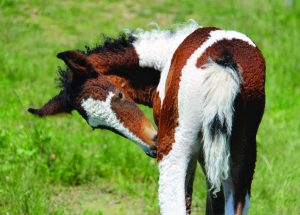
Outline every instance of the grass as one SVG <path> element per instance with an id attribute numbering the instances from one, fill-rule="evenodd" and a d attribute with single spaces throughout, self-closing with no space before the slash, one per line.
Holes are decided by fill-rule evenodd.
<path id="1" fill-rule="evenodd" d="M 207 1 L 203 0 L 165 1 L 128 0 L 122 1 L 81 1 L 0 0 L 0 182 L 0 214 L 65 214 L 72 213 L 89 214 L 140 214 L 158 214 L 157 185 L 158 173 L 155 160 L 149 158 L 134 144 L 109 132 L 101 131 L 92 131 L 77 113 L 40 120 L 28 114 L 25 110 L 30 106 L 38 106 L 57 93 L 54 80 L 57 76 L 56 67 L 63 64 L 54 56 L 61 51 L 71 49 L 81 49 L 86 43 L 91 45 L 101 42 L 100 35 L 104 33 L 115 37 L 123 28 L 149 28 L 148 24 L 153 21 L 164 27 L 193 18 L 204 26 L 213 25 L 228 29 L 233 29 L 246 33 L 258 44 L 265 56 L 267 64 L 267 103 L 265 115 L 258 134 L 258 157 L 253 185 L 250 214 L 300 214 L 300 170 L 299 166 L 300 146 L 300 72 L 300 33 L 299 4 L 289 5 L 282 0 L 266 1 L 253 0 L 249 1 Z M 194 211 L 203 214 L 205 206 L 205 193 L 203 177 L 199 170 L 195 184 Z M 150 117 L 151 109 L 143 108 Z M 108 212 L 109 204 L 113 208 Z M 72 201 L 76 195 L 80 197 Z"/>

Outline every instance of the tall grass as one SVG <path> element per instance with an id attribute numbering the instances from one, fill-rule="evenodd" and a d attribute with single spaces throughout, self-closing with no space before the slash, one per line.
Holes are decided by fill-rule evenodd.
<path id="1" fill-rule="evenodd" d="M 70 49 L 81 49 L 87 44 L 101 43 L 101 33 L 115 36 L 125 28 L 151 28 L 148 23 L 155 21 L 163 28 L 172 24 L 184 22 L 191 18 L 206 26 L 212 25 L 228 29 L 234 29 L 245 33 L 257 43 L 266 57 L 267 67 L 267 103 L 265 115 L 258 136 L 258 160 L 253 184 L 250 214 L 300 214 L 300 190 L 299 186 L 300 176 L 299 160 L 300 152 L 300 88 L 299 19 L 300 9 L 299 4 L 287 4 L 282 0 L 270 1 L 220 1 L 191 0 L 177 1 L 147 1 L 143 0 L 131 1 L 82 1 L 42 1 L 38 0 L 26 1 L 0 0 L 0 214 L 59 214 L 70 213 L 70 208 L 63 203 L 68 197 L 59 202 L 55 200 L 61 191 L 57 191 L 57 187 L 80 187 L 88 185 L 95 188 L 106 187 L 103 192 L 125 204 L 110 214 L 132 214 L 142 208 L 143 213 L 158 214 L 157 187 L 158 172 L 155 161 L 149 158 L 134 144 L 109 132 L 91 130 L 76 112 L 69 116 L 38 119 L 25 112 L 29 106 L 39 106 L 58 92 L 55 87 L 56 67 L 63 64 L 55 56 L 58 52 Z M 194 211 L 203 214 L 205 206 L 205 192 L 203 176 L 199 171 L 197 175 L 194 200 Z M 85 208 L 86 213 L 94 212 L 100 214 L 105 213 L 105 207 L 98 209 Z M 151 110 L 143 108 L 150 117 Z"/>

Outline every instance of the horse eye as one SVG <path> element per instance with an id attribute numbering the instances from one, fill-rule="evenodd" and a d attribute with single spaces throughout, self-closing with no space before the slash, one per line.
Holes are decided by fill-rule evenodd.
<path id="1" fill-rule="evenodd" d="M 118 96 L 119 98 L 123 98 L 123 94 L 121 90 L 118 91 Z"/>

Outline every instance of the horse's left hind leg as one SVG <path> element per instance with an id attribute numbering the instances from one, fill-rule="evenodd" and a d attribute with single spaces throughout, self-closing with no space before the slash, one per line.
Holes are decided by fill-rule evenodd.
<path id="1" fill-rule="evenodd" d="M 196 169 L 197 161 L 194 157 L 190 162 L 188 168 L 186 178 L 186 186 L 185 184 L 186 190 L 186 212 L 187 214 L 191 214 L 192 199 L 193 189 L 193 185 L 195 174 Z"/>
<path id="2" fill-rule="evenodd" d="M 159 166 L 160 177 L 159 178 L 159 201 L 162 215 L 184 215 L 190 213 L 190 209 L 192 193 L 192 188 L 197 159 L 200 145 L 197 139 L 189 136 L 185 137 L 181 134 L 177 134 L 179 135 L 175 135 L 175 143 L 167 143 L 172 145 L 172 149 L 168 153 L 168 154 L 162 157 L 158 164 Z M 159 136 L 158 143 L 158 155 L 160 156 L 161 151 L 163 146 L 159 145 L 163 142 L 159 141 L 169 139 L 165 137 Z"/>

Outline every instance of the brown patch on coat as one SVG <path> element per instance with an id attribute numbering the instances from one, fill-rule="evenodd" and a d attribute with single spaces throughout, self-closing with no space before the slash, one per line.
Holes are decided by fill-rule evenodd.
<path id="1" fill-rule="evenodd" d="M 245 41 L 237 39 L 227 40 L 223 40 L 219 41 L 209 47 L 197 61 L 197 67 L 201 67 L 207 63 L 209 58 L 215 61 L 223 57 L 221 56 L 225 51 L 231 54 L 232 59 L 241 71 L 243 79 L 243 83 L 241 87 L 242 97 L 247 97 L 248 100 L 251 100 L 263 97 L 265 80 L 265 62 L 263 57 L 259 49 L 251 45 Z"/>
<path id="2" fill-rule="evenodd" d="M 90 55 L 87 55 L 87 57 L 94 67 L 95 70 L 105 74 L 120 68 L 130 68 L 139 65 L 139 58 L 133 46 L 128 46 L 130 47 L 125 48 L 122 50 L 116 52 L 112 51 L 94 53 Z"/>
<path id="3" fill-rule="evenodd" d="M 81 102 L 83 99 L 87 99 L 90 97 L 96 100 L 103 101 L 105 101 L 109 93 L 115 89 L 115 86 L 111 83 L 103 76 L 100 75 L 100 76 L 96 78 L 88 79 L 80 86 L 79 85 L 77 89 L 75 88 L 77 91 L 78 89 L 78 96 L 75 98 L 79 101 L 77 102 Z"/>
<path id="4" fill-rule="evenodd" d="M 153 104 L 153 114 L 154 120 L 157 126 L 158 125 L 159 125 L 160 114 L 161 102 L 159 95 L 159 94 L 156 90 L 154 94 L 153 92 L 153 98 L 152 96 Z"/>
<path id="5" fill-rule="evenodd" d="M 110 81 L 118 87 L 125 91 L 135 102 L 152 107 L 153 105 L 153 97 L 155 93 L 156 88 L 159 82 L 160 72 L 152 68 L 143 68 L 139 67 L 139 59 L 137 54 L 133 46 L 131 46 L 118 52 L 93 53 L 87 57 L 93 66 L 96 71 L 101 73 L 105 75 Z"/>
<path id="6" fill-rule="evenodd" d="M 158 145 L 158 156 L 157 158 L 159 162 L 164 156 L 168 154 L 172 147 L 172 145 L 175 141 L 175 129 L 178 125 L 178 91 L 182 68 L 183 68 L 189 58 L 196 50 L 199 47 L 206 41 L 209 36 L 210 32 L 219 28 L 207 27 L 205 28 L 201 28 L 196 30 L 185 39 L 180 45 L 175 52 L 173 56 L 170 69 L 168 75 L 166 83 L 166 92 L 165 97 L 162 108 L 159 115 L 159 122 Z"/>

